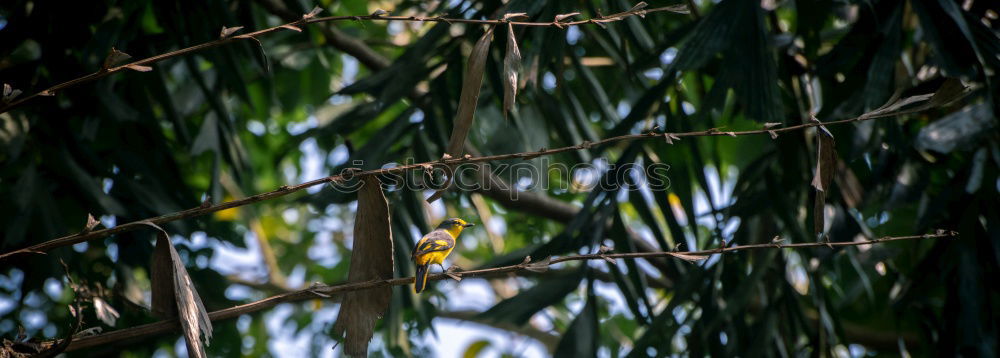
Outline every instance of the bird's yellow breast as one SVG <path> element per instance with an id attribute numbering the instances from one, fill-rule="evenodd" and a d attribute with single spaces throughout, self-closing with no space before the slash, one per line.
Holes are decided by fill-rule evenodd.
<path id="1" fill-rule="evenodd" d="M 442 264 L 445 258 L 449 255 L 453 248 L 448 249 L 443 251 L 439 251 L 431 252 L 421 255 L 415 259 L 416 264 L 420 265 L 429 264 Z"/>

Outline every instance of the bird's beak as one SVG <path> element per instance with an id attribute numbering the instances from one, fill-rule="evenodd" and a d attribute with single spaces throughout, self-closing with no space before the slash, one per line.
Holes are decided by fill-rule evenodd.
<path id="1" fill-rule="evenodd" d="M 475 224 L 471 223 L 467 223 L 461 226 L 464 227 L 466 227 L 464 228 L 475 226 Z"/>

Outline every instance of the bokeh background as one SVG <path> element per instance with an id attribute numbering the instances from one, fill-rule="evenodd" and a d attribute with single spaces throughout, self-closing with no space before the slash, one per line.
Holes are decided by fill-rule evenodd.
<path id="1" fill-rule="evenodd" d="M 413 243 L 442 219 L 456 216 L 481 224 L 464 234 L 449 261 L 464 268 L 488 267 L 553 255 L 596 252 L 601 244 L 620 252 L 716 248 L 722 240 L 739 244 L 816 241 L 813 216 L 824 215 L 825 231 L 833 242 L 958 230 L 959 239 L 914 241 L 844 249 L 781 249 L 729 254 L 696 265 L 676 260 L 595 261 L 557 266 L 545 274 L 435 282 L 431 291 L 416 296 L 409 287 L 394 287 L 390 307 L 370 347 L 371 356 L 495 357 L 500 356 L 836 355 L 997 356 L 1000 291 L 996 282 L 1000 252 L 1000 140 L 997 130 L 1000 49 L 998 3 L 981 0 L 690 1 L 691 14 L 659 12 L 602 26 L 514 29 L 522 56 L 521 89 L 515 112 L 503 118 L 501 76 L 507 31 L 496 31 L 468 148 L 484 155 L 539 150 L 651 130 L 757 129 L 767 122 L 790 125 L 855 117 L 899 96 L 930 93 L 950 79 L 962 81 L 971 92 L 956 103 L 915 114 L 830 127 L 838 156 L 834 181 L 820 214 L 812 209 L 816 192 L 810 185 L 816 160 L 815 130 L 769 136 L 687 138 L 670 145 L 661 141 L 624 142 L 551 156 L 551 161 L 584 168 L 565 175 L 498 176 L 523 195 L 514 203 L 506 190 L 452 191 L 431 205 L 422 201 L 431 191 L 387 187 L 394 233 L 397 277 L 413 275 L 408 256 Z M 156 63 L 151 72 L 126 72 L 34 100 L 0 116 L 0 247 L 5 252 L 81 230 L 90 212 L 106 227 L 195 207 L 207 199 L 217 203 L 361 167 L 366 169 L 439 159 L 450 134 L 468 55 L 484 26 L 442 23 L 346 21 L 305 26 L 302 32 L 284 31 Z M 327 0 L 79 1 L 8 0 L 0 3 L 0 80 L 28 93 L 99 70 L 112 46 L 139 59 L 216 39 L 222 27 L 264 28 L 295 20 L 318 4 L 326 15 L 365 15 L 382 8 L 395 14 L 487 19 L 521 11 L 540 23 L 574 11 L 585 19 L 631 9 L 627 1 L 331 1 Z M 209 312 L 321 282 L 331 284 L 347 280 L 356 197 L 326 187 L 166 225 Z M 74 297 L 59 261 L 91 292 L 84 327 L 114 330 L 156 321 L 148 311 L 153 232 L 135 231 L 0 262 L 0 337 L 62 338 L 73 320 L 67 307 Z M 211 356 L 332 356 L 341 353 L 331 332 L 338 301 L 316 299 L 216 323 Z M 119 342 L 67 355 L 176 356 L 186 352 L 182 338 L 175 334 Z M 650 190 L 644 177 L 610 169 L 627 164 L 667 163 L 670 188 Z M 604 177 L 621 186 L 595 188 Z M 648 0 L 650 8 L 676 3 Z"/>

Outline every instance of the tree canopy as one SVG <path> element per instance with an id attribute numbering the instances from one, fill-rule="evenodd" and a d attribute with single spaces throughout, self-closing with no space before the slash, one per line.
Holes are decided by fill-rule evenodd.
<path id="1" fill-rule="evenodd" d="M 1000 272 L 1000 81 L 1000 4 L 983 0 L 647 1 L 331 1 L 249 0 L 68 2 L 11 0 L 0 3 L 0 222 L 0 357 L 62 352 L 70 356 L 197 356 L 328 356 L 358 347 L 371 356 L 729 356 L 997 355 L 1000 317 Z M 452 216 L 471 222 L 424 293 L 413 293 L 411 251 L 421 237 Z"/>

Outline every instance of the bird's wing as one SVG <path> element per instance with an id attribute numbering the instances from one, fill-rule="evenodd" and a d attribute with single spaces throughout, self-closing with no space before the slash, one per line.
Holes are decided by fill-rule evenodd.
<path id="1" fill-rule="evenodd" d="M 445 251 L 454 247 L 455 243 L 454 239 L 446 232 L 439 230 L 435 230 L 423 237 L 417 244 L 413 252 L 412 257 L 416 258 L 427 253 L 439 251 Z"/>

